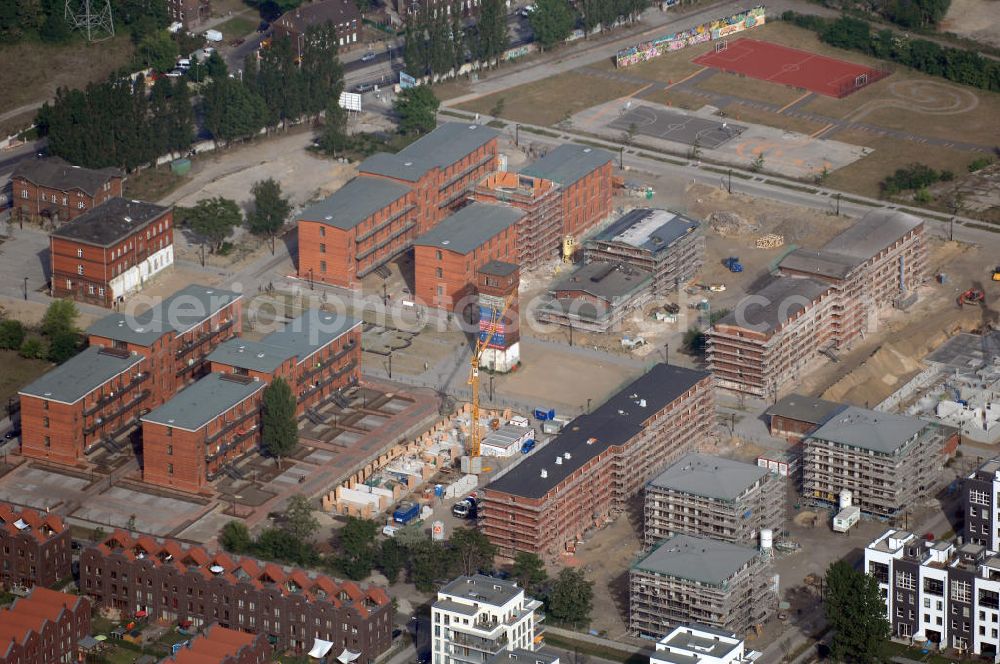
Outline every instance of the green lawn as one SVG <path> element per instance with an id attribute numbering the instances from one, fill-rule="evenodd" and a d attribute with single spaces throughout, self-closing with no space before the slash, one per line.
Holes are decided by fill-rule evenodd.
<path id="1" fill-rule="evenodd" d="M 18 390 L 35 379 L 49 369 L 53 365 L 46 361 L 25 359 L 19 356 L 16 351 L 0 350 L 0 364 L 4 369 L 0 374 L 0 418 L 5 417 L 8 398 L 16 397 Z"/>
<path id="2" fill-rule="evenodd" d="M 923 654 L 922 649 L 909 647 L 899 643 L 891 642 L 886 647 L 884 652 L 887 662 L 891 656 L 902 656 L 920 662 L 925 662 L 929 664 L 952 664 L 958 661 L 975 661 L 967 659 L 961 660 L 951 657 L 947 657 L 932 653 Z"/>
<path id="3" fill-rule="evenodd" d="M 221 32 L 225 42 L 238 38 L 243 38 L 255 32 L 259 24 L 259 21 L 251 17 L 244 15 L 237 15 L 214 28 Z"/>

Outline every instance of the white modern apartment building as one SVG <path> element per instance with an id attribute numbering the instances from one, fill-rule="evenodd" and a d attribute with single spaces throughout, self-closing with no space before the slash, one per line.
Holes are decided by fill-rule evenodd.
<path id="1" fill-rule="evenodd" d="M 990 658 L 995 662 L 1000 662 L 1000 555 L 977 543 L 958 544 L 945 541 L 927 542 L 906 531 L 889 530 L 865 548 L 865 571 L 877 579 L 884 599 L 893 637 L 897 639 L 922 643 L 930 641 L 944 648 L 954 648 L 960 651 Z"/>
<path id="2" fill-rule="evenodd" d="M 512 582 L 477 574 L 473 576 L 460 576 L 439 590 L 437 599 L 432 607 L 432 664 L 484 664 L 506 651 L 523 654 L 535 651 L 542 638 L 538 624 L 543 617 L 535 613 L 541 606 L 541 602 L 525 595 L 524 590 Z M 529 664 L 534 664 L 534 660 L 527 660 Z"/>
<path id="3" fill-rule="evenodd" d="M 733 633 L 698 624 L 679 625 L 656 643 L 656 652 L 650 656 L 650 664 L 749 664 L 758 660 L 763 653 L 746 649 L 744 641 Z"/>

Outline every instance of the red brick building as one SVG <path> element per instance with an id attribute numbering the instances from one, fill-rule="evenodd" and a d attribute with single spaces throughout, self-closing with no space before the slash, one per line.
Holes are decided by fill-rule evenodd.
<path id="1" fill-rule="evenodd" d="M 13 214 L 26 218 L 45 217 L 58 223 L 70 220 L 112 198 L 122 196 L 124 175 L 120 170 L 113 168 L 95 170 L 73 166 L 56 156 L 44 159 L 30 159 L 19 162 L 11 176 Z"/>
<path id="2" fill-rule="evenodd" d="M 588 530 L 598 527 L 622 512 L 648 481 L 684 454 L 694 451 L 709 435 L 715 424 L 715 404 L 710 373 L 660 363 L 592 412 L 576 418 L 551 442 L 484 488 L 479 527 L 504 557 L 511 558 L 520 550 L 552 559 L 573 548 Z"/>
<path id="3" fill-rule="evenodd" d="M 441 222 L 414 242 L 414 269 L 415 279 L 414 296 L 427 306 L 463 312 L 470 307 L 478 306 L 476 295 L 476 273 L 481 267 L 494 260 L 509 262 L 516 261 L 517 249 L 516 223 L 525 215 L 522 211 L 510 206 L 473 202 Z"/>
<path id="4" fill-rule="evenodd" d="M 191 493 L 202 491 L 227 465 L 259 447 L 260 440 L 260 404 L 265 383 L 245 375 L 212 373 L 183 390 L 163 405 L 142 416 L 143 464 L 143 481 Z"/>
<path id="5" fill-rule="evenodd" d="M 258 342 L 237 338 L 220 345 L 208 358 L 212 372 L 244 375 L 269 384 L 278 376 L 287 382 L 296 396 L 300 416 L 308 408 L 319 406 L 337 392 L 357 384 L 360 379 L 361 353 L 361 322 L 353 318 L 312 309 L 290 322 L 283 329 L 268 334 Z"/>
<path id="6" fill-rule="evenodd" d="M 199 547 L 185 548 L 175 541 L 162 541 L 147 537 L 136 539 L 118 530 L 98 545 L 83 550 L 80 559 L 80 589 L 100 607 L 116 609 L 129 616 L 143 610 L 154 620 L 178 621 L 190 620 L 195 628 L 214 622 L 225 628 L 265 635 L 279 652 L 290 648 L 299 653 L 311 650 L 320 641 L 332 645 L 333 652 L 347 661 L 369 664 L 391 647 L 393 610 L 389 597 L 378 587 L 363 588 L 351 582 L 339 582 L 322 574 L 220 553 L 212 554 Z"/>
<path id="7" fill-rule="evenodd" d="M 599 149 L 573 144 L 563 144 L 549 152 L 543 157 L 520 171 L 521 175 L 543 178 L 559 185 L 563 220 L 562 235 L 571 235 L 578 239 L 611 213 L 612 207 L 612 176 L 614 160 L 612 154 Z"/>
<path id="8" fill-rule="evenodd" d="M 184 288 L 139 314 L 117 313 L 106 316 L 94 323 L 87 331 L 90 346 L 124 349 L 142 355 L 147 361 L 150 395 L 146 408 L 152 408 L 162 404 L 186 384 L 204 374 L 208 368 L 206 357 L 220 344 L 236 336 L 242 326 L 242 295 L 233 291 L 193 284 Z"/>
<path id="9" fill-rule="evenodd" d="M 286 12 L 272 23 L 275 37 L 280 38 L 287 37 L 291 39 L 294 50 L 301 56 L 306 32 L 310 27 L 318 27 L 329 23 L 334 26 L 338 39 L 338 45 L 341 51 L 350 49 L 359 45 L 358 41 L 362 26 L 362 16 L 353 0 L 320 0 L 307 3 Z"/>
<path id="10" fill-rule="evenodd" d="M 172 209 L 149 203 L 113 198 L 95 208 L 87 211 L 50 234 L 51 291 L 52 297 L 68 297 L 99 306 L 109 307 L 124 300 L 125 296 L 140 290 L 146 280 L 174 264 Z"/>
<path id="11" fill-rule="evenodd" d="M 11 505 L 0 502 L 0 587 L 10 590 L 15 587 L 30 588 L 37 585 L 49 587 L 72 576 L 72 557 L 70 532 L 58 515 L 44 514 L 31 509 L 17 510 Z"/>
<path id="12" fill-rule="evenodd" d="M 107 439 L 112 440 L 128 431 L 138 423 L 138 417 L 149 394 L 149 375 L 143 356 L 122 349 L 91 346 L 61 365 L 56 367 L 20 391 L 22 430 L 21 452 L 24 456 L 73 466 L 83 461 L 85 455 Z"/>
<path id="13" fill-rule="evenodd" d="M 272 661 L 272 648 L 263 634 L 253 634 L 221 627 L 214 623 L 203 632 L 192 639 L 179 651 L 161 661 L 161 664 L 268 664 Z"/>
<path id="14" fill-rule="evenodd" d="M 517 227 L 517 251 L 516 263 L 522 268 L 528 269 L 559 255 L 563 233 L 563 209 L 558 185 L 545 179 L 507 171 L 500 171 L 490 175 L 478 184 L 472 194 L 473 199 L 481 202 L 502 204 L 518 208 L 525 213 Z"/>
<path id="15" fill-rule="evenodd" d="M 360 175 L 326 199 L 302 212 L 297 219 L 299 255 L 297 272 L 300 278 L 355 288 L 363 277 L 410 248 L 415 238 L 431 229 L 461 203 L 474 184 L 497 168 L 497 131 L 485 126 L 445 123 L 396 154 L 378 153 L 365 160 L 359 167 Z"/>
<path id="16" fill-rule="evenodd" d="M 190 30 L 211 17 L 211 0 L 166 0 L 167 10 L 170 21 L 182 23 L 184 28 Z M 246 35 L 225 35 L 226 38 L 238 38 Z"/>
<path id="17" fill-rule="evenodd" d="M 87 598 L 54 591 L 41 587 L 35 587 L 27 597 L 19 598 L 9 607 L 0 608 L 0 661 L 4 664 L 53 664 L 78 661 L 78 645 L 81 639 L 91 634 L 91 605 Z"/>
<path id="18" fill-rule="evenodd" d="M 769 432 L 773 436 L 783 438 L 793 443 L 799 442 L 846 408 L 847 405 L 798 394 L 791 394 L 779 400 L 765 411 L 768 421 Z"/>

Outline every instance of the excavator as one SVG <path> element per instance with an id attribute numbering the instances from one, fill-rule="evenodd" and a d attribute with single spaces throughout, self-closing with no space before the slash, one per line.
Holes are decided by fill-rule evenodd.
<path id="1" fill-rule="evenodd" d="M 992 281 L 996 282 L 1000 282 L 1000 266 L 998 266 L 993 269 L 992 274 Z"/>
<path id="2" fill-rule="evenodd" d="M 983 290 L 976 288 L 970 288 L 958 296 L 957 301 L 959 306 L 968 304 L 975 305 L 984 303 L 985 297 Z"/>

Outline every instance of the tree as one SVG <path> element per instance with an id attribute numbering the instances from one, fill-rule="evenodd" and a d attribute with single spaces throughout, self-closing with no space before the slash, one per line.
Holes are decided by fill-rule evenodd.
<path id="1" fill-rule="evenodd" d="M 26 359 L 41 359 L 44 354 L 44 348 L 40 340 L 34 337 L 30 337 L 25 339 L 19 349 L 19 354 Z"/>
<path id="2" fill-rule="evenodd" d="M 224 78 L 228 76 L 228 66 L 218 51 L 213 51 L 206 60 L 205 65 L 205 72 L 209 77 L 216 78 Z"/>
<path id="3" fill-rule="evenodd" d="M 396 583 L 399 574 L 405 566 L 406 562 L 406 549 L 394 538 L 389 538 L 382 541 L 378 551 L 377 560 L 378 567 L 390 584 Z"/>
<path id="4" fill-rule="evenodd" d="M 80 335 L 73 331 L 63 330 L 56 333 L 50 337 L 47 355 L 47 359 L 53 363 L 60 364 L 75 356 L 80 351 Z"/>
<path id="5" fill-rule="evenodd" d="M 351 144 L 346 130 L 347 120 L 347 112 L 340 106 L 339 99 L 331 98 L 326 109 L 323 121 L 323 127 L 318 140 L 318 148 L 327 155 L 335 156 Z"/>
<path id="6" fill-rule="evenodd" d="M 490 115 L 497 118 L 501 116 L 505 108 L 505 97 L 499 97 L 493 106 L 490 111 Z"/>
<path id="7" fill-rule="evenodd" d="M 440 543 L 425 539 L 409 548 L 411 553 L 409 572 L 410 580 L 420 592 L 428 592 L 433 590 L 437 582 L 450 574 L 449 558 L 447 552 Z"/>
<path id="8" fill-rule="evenodd" d="M 176 216 L 181 222 L 187 224 L 191 231 L 208 243 L 213 253 L 219 250 L 225 240 L 243 221 L 243 215 L 238 205 L 235 201 L 221 197 L 200 200 L 193 208 L 177 208 Z"/>
<path id="9" fill-rule="evenodd" d="M 521 551 L 515 555 L 512 571 L 512 575 L 517 581 L 520 586 L 529 594 L 535 589 L 541 586 L 547 579 L 547 574 L 543 560 L 537 554 Z"/>
<path id="10" fill-rule="evenodd" d="M 496 548 L 480 530 L 466 528 L 457 528 L 453 532 L 449 542 L 461 574 L 472 575 L 480 571 L 492 569 L 493 558 L 496 554 Z"/>
<path id="11" fill-rule="evenodd" d="M 548 608 L 547 612 L 555 619 L 567 624 L 589 623 L 592 608 L 593 592 L 593 583 L 585 578 L 581 570 L 570 568 L 563 568 L 553 585 L 547 599 Z"/>
<path id="12" fill-rule="evenodd" d="M 348 517 L 347 522 L 340 532 L 339 541 L 341 552 L 336 561 L 337 566 L 349 579 L 360 580 L 368 576 L 375 564 L 376 554 L 375 538 L 378 532 L 378 525 L 375 521 L 353 517 Z"/>
<path id="13" fill-rule="evenodd" d="M 251 553 L 253 546 L 253 539 L 247 526 L 241 521 L 229 521 L 223 527 L 220 533 L 219 540 L 224 549 L 231 552 L 239 554 Z"/>
<path id="14" fill-rule="evenodd" d="M 538 0 L 535 4 L 536 10 L 530 15 L 529 21 L 536 39 L 544 50 L 564 41 L 572 32 L 575 21 L 573 10 L 565 0 Z"/>
<path id="15" fill-rule="evenodd" d="M 509 47 L 509 36 L 506 21 L 506 6 L 504 0 L 482 0 L 479 17 L 471 32 L 472 50 L 477 59 L 484 63 L 490 63 L 498 60 Z"/>
<path id="16" fill-rule="evenodd" d="M 61 332 L 76 332 L 76 322 L 79 312 L 75 303 L 68 299 L 59 299 L 50 303 L 42 319 L 41 330 L 44 335 L 51 337 Z"/>
<path id="17" fill-rule="evenodd" d="M 158 72 L 165 72 L 175 67 L 178 55 L 178 48 L 177 44 L 166 30 L 161 30 L 145 35 L 137 47 L 137 58 L 142 66 L 151 68 Z"/>
<path id="18" fill-rule="evenodd" d="M 319 522 L 313 515 L 313 507 L 308 498 L 300 493 L 290 496 L 282 518 L 282 530 L 299 542 L 307 542 L 319 529 Z"/>
<path id="19" fill-rule="evenodd" d="M 400 131 L 404 134 L 421 134 L 429 132 L 436 128 L 437 121 L 436 116 L 440 102 L 428 85 L 404 89 L 398 96 L 393 106 L 400 119 Z"/>
<path id="20" fill-rule="evenodd" d="M 283 456 L 290 454 L 298 444 L 295 397 L 286 381 L 278 377 L 264 389 L 261 426 L 262 446 L 266 453 L 276 458 L 279 467 Z"/>
<path id="21" fill-rule="evenodd" d="M 283 227 L 285 222 L 291 211 L 291 207 L 287 198 L 283 197 L 280 185 L 272 178 L 254 183 L 251 188 L 254 198 L 254 209 L 247 217 L 247 224 L 251 233 L 271 238 L 272 256 L 275 252 L 275 238 Z"/>
<path id="22" fill-rule="evenodd" d="M 12 319 L 0 321 L 0 349 L 13 350 L 19 349 L 24 341 L 26 334 L 25 328 L 20 321 Z"/>
<path id="23" fill-rule="evenodd" d="M 828 623 L 833 629 L 833 638 L 831 644 L 831 653 L 834 660 L 862 664 L 872 664 L 882 661 L 881 654 L 883 644 L 889 639 L 891 632 L 884 604 L 876 578 L 857 571 L 845 561 L 837 561 L 828 568 L 825 581 L 825 612 Z"/>
<path id="24" fill-rule="evenodd" d="M 211 134 L 214 140 L 228 143 L 234 140 L 253 137 L 264 127 L 269 112 L 262 98 L 248 87 L 233 79 L 225 77 L 212 80 L 204 89 L 202 100 L 205 127 Z"/>

